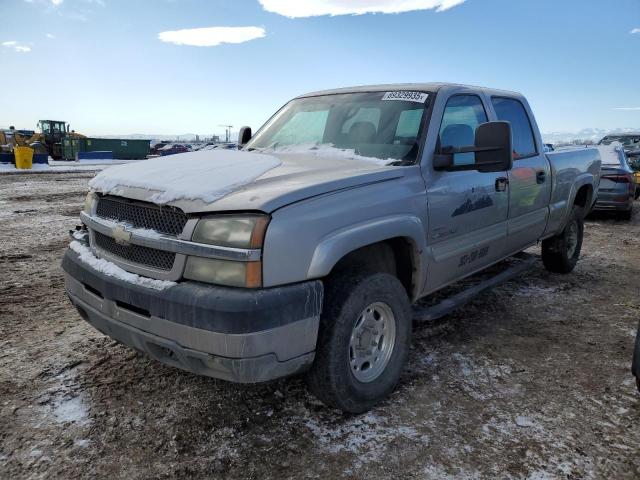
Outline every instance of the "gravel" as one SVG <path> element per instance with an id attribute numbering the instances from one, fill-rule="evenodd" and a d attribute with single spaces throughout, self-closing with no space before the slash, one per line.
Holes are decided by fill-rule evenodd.
<path id="1" fill-rule="evenodd" d="M 300 377 L 247 387 L 197 376 L 162 365 L 115 343 L 83 322 L 65 297 L 60 261 L 68 242 L 68 231 L 76 225 L 90 173 L 0 176 L 0 270 L 0 478 L 257 478 L 567 478 L 640 478 L 640 398 L 629 370 L 633 344 L 640 313 L 640 214 L 629 223 L 604 217 L 587 220 L 582 257 L 574 273 L 564 276 L 547 273 L 540 262 L 525 275 L 484 295 L 441 321 L 415 329 L 413 349 L 399 388 L 386 402 L 365 415 L 353 416 L 327 409 L 308 393 Z"/>

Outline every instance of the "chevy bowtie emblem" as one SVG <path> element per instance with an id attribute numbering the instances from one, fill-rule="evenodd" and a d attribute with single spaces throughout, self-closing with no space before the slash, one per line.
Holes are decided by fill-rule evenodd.
<path id="1" fill-rule="evenodd" d="M 122 245 L 127 245 L 131 238 L 132 234 L 128 231 L 122 226 L 117 226 L 112 229 L 112 236 L 117 244 Z"/>

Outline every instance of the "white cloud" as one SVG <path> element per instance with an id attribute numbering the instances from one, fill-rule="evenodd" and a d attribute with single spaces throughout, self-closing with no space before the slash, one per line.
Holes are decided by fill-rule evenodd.
<path id="1" fill-rule="evenodd" d="M 55 6 L 58 6 L 62 4 L 64 0 L 51 0 L 51 4 Z"/>
<path id="2" fill-rule="evenodd" d="M 264 37 L 266 33 L 265 29 L 261 27 L 249 26 L 251 27 L 217 27 L 199 28 L 160 32 L 157 36 L 161 41 L 178 45 L 203 46 L 216 46 L 224 43 L 235 44 L 246 42 L 255 39 Z"/>
<path id="3" fill-rule="evenodd" d="M 465 0 L 259 0 L 259 2 L 266 11 L 279 14 L 291 18 L 296 18 L 329 15 L 333 16 L 340 15 L 357 15 L 371 13 L 383 13 L 387 14 L 398 13 L 420 10 L 429 10 L 434 9 L 439 12 L 452 8 L 465 2 Z"/>
<path id="4" fill-rule="evenodd" d="M 640 111 L 640 107 L 616 107 L 618 108 L 614 108 L 614 110 L 623 111 Z"/>
<path id="5" fill-rule="evenodd" d="M 46 37 L 50 39 L 54 39 L 56 38 L 55 35 L 51 34 L 52 33 L 48 33 L 47 32 Z"/>
<path id="6" fill-rule="evenodd" d="M 30 52 L 31 51 L 31 47 L 29 46 L 20 44 L 16 41 L 5 41 L 0 44 L 4 47 L 13 49 L 15 52 L 22 53 Z"/>
<path id="7" fill-rule="evenodd" d="M 635 28 L 630 31 L 631 34 L 640 34 L 640 28 Z"/>

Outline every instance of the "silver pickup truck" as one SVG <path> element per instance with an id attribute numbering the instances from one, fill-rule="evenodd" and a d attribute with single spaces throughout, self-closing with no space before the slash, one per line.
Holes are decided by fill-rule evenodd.
<path id="1" fill-rule="evenodd" d="M 295 98 L 278 111 L 253 137 L 249 128 L 240 130 L 240 151 L 203 151 L 113 167 L 93 178 L 78 228 L 63 261 L 68 295 L 82 317 L 100 331 L 167 364 L 196 373 L 237 382 L 261 382 L 305 371 L 311 391 L 326 404 L 350 412 L 363 412 L 393 392 L 406 362 L 412 331 L 412 305 L 425 296 L 541 242 L 544 266 L 552 272 L 569 273 L 575 266 L 581 250 L 584 216 L 593 206 L 600 176 L 599 151 L 588 149 L 545 154 L 538 128 L 526 99 L 518 93 L 459 85 L 426 83 L 358 87 L 311 93 Z"/>

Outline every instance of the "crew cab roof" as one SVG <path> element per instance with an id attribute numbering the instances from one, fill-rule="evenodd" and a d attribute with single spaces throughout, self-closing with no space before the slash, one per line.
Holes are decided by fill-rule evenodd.
<path id="1" fill-rule="evenodd" d="M 489 95 L 503 95 L 513 97 L 522 97 L 522 94 L 516 92 L 462 84 L 438 82 L 430 83 L 409 83 L 389 84 L 367 85 L 348 87 L 311 92 L 301 95 L 295 98 L 315 97 L 314 96 L 338 94 L 371 92 L 382 91 L 422 91 L 435 93 L 444 88 L 466 88 L 477 91 L 481 91 Z"/>

